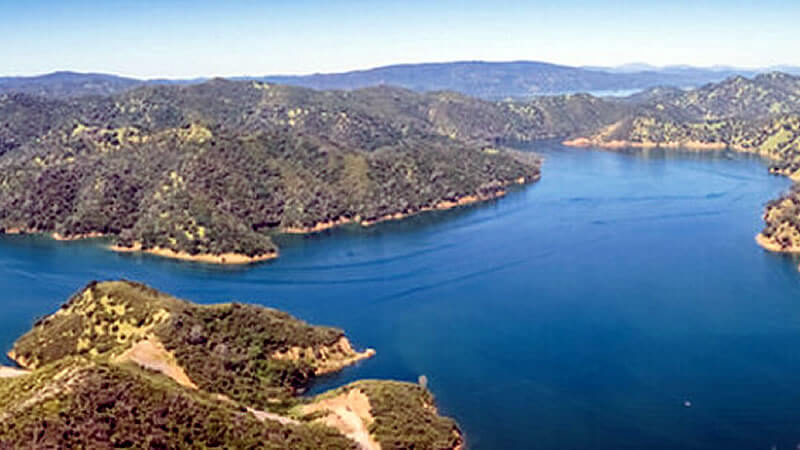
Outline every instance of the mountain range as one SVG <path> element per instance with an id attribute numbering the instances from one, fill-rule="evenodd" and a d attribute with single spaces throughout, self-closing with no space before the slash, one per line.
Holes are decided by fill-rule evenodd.
<path id="1" fill-rule="evenodd" d="M 344 89 L 349 90 L 381 85 L 391 85 L 421 92 L 446 90 L 488 99 L 515 98 L 581 92 L 610 93 L 651 88 L 657 86 L 694 87 L 713 82 L 718 82 L 736 75 L 751 77 L 758 74 L 778 70 L 788 73 L 800 73 L 800 68 L 788 67 L 757 69 L 746 69 L 731 67 L 719 67 L 703 68 L 687 66 L 656 67 L 643 64 L 634 64 L 615 67 L 575 67 L 532 61 L 495 62 L 463 61 L 457 62 L 395 65 L 347 72 L 304 75 L 272 75 L 231 77 L 237 80 L 262 81 L 319 89 Z M 0 92 L 16 92 L 65 98 L 89 95 L 109 95 L 143 85 L 164 84 L 188 84 L 208 81 L 203 78 L 177 80 L 159 79 L 143 80 L 105 74 L 85 74 L 70 72 L 57 72 L 40 76 L 0 78 Z"/>

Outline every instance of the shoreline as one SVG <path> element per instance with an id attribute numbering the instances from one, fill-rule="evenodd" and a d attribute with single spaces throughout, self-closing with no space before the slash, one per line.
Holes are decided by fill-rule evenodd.
<path id="1" fill-rule="evenodd" d="M 443 211 L 488 201 L 504 197 L 507 193 L 507 186 L 535 183 L 541 178 L 541 174 L 537 174 L 527 177 L 523 176 L 516 179 L 495 184 L 497 190 L 487 193 L 478 193 L 461 196 L 451 200 L 440 200 L 431 206 L 422 206 L 417 209 L 405 212 L 398 212 L 371 219 L 340 217 L 305 227 L 297 226 L 291 226 L 280 229 L 280 233 L 301 235 L 317 233 L 343 225 L 357 224 L 363 227 L 368 227 L 384 222 L 405 219 L 422 213 L 434 211 Z M 183 261 L 227 265 L 244 265 L 262 262 L 275 259 L 280 255 L 277 250 L 272 252 L 254 256 L 230 252 L 219 254 L 198 254 L 194 255 L 187 252 L 158 247 L 144 249 L 140 242 L 134 242 L 133 246 L 110 245 L 105 248 L 118 253 L 145 253 L 165 258 Z M 3 230 L 0 234 L 17 235 L 45 235 L 56 241 L 67 242 L 108 237 L 105 233 L 95 231 L 73 235 L 63 235 L 57 232 L 49 232 L 19 227 L 13 227 Z"/>
<path id="2" fill-rule="evenodd" d="M 277 360 L 301 360 L 307 358 L 305 355 L 316 355 L 311 358 L 316 368 L 314 372 L 314 376 L 319 376 L 338 372 L 347 367 L 376 356 L 376 349 L 368 348 L 360 352 L 355 350 L 349 340 L 346 336 L 341 336 L 335 343 L 316 347 L 293 347 L 289 348 L 284 351 L 276 351 L 270 356 Z"/>
<path id="3" fill-rule="evenodd" d="M 776 253 L 793 254 L 800 254 L 800 247 L 783 247 L 777 243 L 773 240 L 765 236 L 761 233 L 758 233 L 755 237 L 756 243 L 764 249 L 768 251 Z"/>
<path id="4" fill-rule="evenodd" d="M 313 225 L 304 227 L 292 226 L 284 228 L 280 231 L 285 234 L 311 234 L 331 229 L 341 225 L 356 224 L 362 227 L 369 227 L 384 222 L 405 219 L 422 213 L 434 211 L 442 211 L 496 199 L 504 197 L 507 193 L 505 188 L 511 185 L 521 185 L 538 181 L 542 176 L 536 175 L 531 177 L 521 177 L 501 184 L 501 189 L 488 194 L 472 194 L 458 197 L 454 200 L 440 200 L 432 206 L 423 206 L 413 211 L 388 214 L 372 219 L 361 219 L 358 215 L 354 218 L 340 217 L 324 222 L 318 222 Z"/>
<path id="5" fill-rule="evenodd" d="M 800 247 L 789 247 L 785 248 L 780 245 L 769 238 L 760 233 L 755 236 L 756 243 L 765 250 L 771 252 L 784 254 L 791 255 L 796 255 L 800 254 Z M 800 271 L 800 265 L 796 268 Z"/>
<path id="6" fill-rule="evenodd" d="M 244 254 L 234 253 L 210 254 L 199 254 L 193 255 L 184 251 L 178 251 L 157 247 L 146 249 L 143 248 L 141 243 L 135 242 L 133 246 L 126 246 L 112 245 L 108 247 L 112 251 L 120 253 L 144 253 L 167 258 L 193 262 L 211 263 L 225 265 L 243 265 L 266 261 L 277 258 L 279 253 L 276 251 L 269 253 L 253 256 L 252 257 Z"/>
<path id="7" fill-rule="evenodd" d="M 730 148 L 737 151 L 752 153 L 743 148 L 723 143 L 714 143 L 695 141 L 688 141 L 682 142 L 678 141 L 658 142 L 637 142 L 622 140 L 603 141 L 585 137 L 581 137 L 562 141 L 562 144 L 569 147 L 577 147 L 581 148 L 594 147 L 605 149 L 623 149 L 627 148 L 646 149 L 680 149 L 710 151 L 723 150 Z"/>
<path id="8" fill-rule="evenodd" d="M 58 232 L 49 232 L 32 229 L 28 229 L 20 227 L 10 227 L 12 228 L 3 229 L 0 235 L 4 234 L 9 235 L 44 235 L 54 240 L 62 242 L 79 241 L 77 240 L 102 238 L 108 236 L 104 233 L 95 231 L 71 235 L 63 235 Z"/>
<path id="9" fill-rule="evenodd" d="M 72 235 L 63 235 L 57 232 L 50 233 L 51 238 L 57 241 L 76 241 L 86 239 L 94 239 L 99 238 L 106 237 L 106 234 L 99 232 L 92 232 L 80 234 Z"/>
<path id="10" fill-rule="evenodd" d="M 26 371 L 34 370 L 37 367 L 32 367 L 31 362 L 21 356 L 16 354 L 13 349 L 6 353 L 7 358 L 18 365 L 17 366 Z"/>
<path id="11" fill-rule="evenodd" d="M 593 147 L 606 150 L 637 149 L 660 149 L 679 150 L 702 151 L 710 151 L 731 150 L 737 152 L 756 156 L 773 161 L 781 161 L 781 159 L 756 148 L 745 147 L 740 145 L 714 142 L 686 141 L 646 142 L 637 142 L 622 140 L 601 141 L 595 138 L 580 137 L 562 141 L 561 144 L 569 147 L 578 148 L 588 148 Z M 777 171 L 770 170 L 770 173 L 787 177 L 794 181 L 800 181 L 800 174 L 794 175 Z"/>

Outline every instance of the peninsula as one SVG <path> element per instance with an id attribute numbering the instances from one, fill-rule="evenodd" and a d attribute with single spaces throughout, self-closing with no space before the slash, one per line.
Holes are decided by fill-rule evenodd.
<path id="1" fill-rule="evenodd" d="M 318 375 L 333 372 L 375 355 L 375 350 L 355 351 L 342 330 L 309 325 L 279 311 L 238 303 L 203 306 L 180 300 L 138 283 L 126 281 L 91 282 L 53 314 L 42 319 L 15 343 L 9 355 L 22 369 L 0 367 L 0 448 L 15 448 L 35 442 L 37 446 L 51 448 L 183 447 L 262 448 L 341 448 L 364 449 L 421 448 L 459 449 L 464 441 L 455 422 L 437 414 L 432 395 L 421 385 L 388 381 L 359 381 L 314 397 L 298 397 Z"/>

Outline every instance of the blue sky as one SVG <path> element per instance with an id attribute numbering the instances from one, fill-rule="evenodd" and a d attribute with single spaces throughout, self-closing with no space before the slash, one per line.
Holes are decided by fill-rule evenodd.
<path id="1" fill-rule="evenodd" d="M 795 51 L 800 39 L 800 2 L 792 0 L 730 1 L 713 0 L 641 1 L 612 0 L 508 1 L 439 0 L 392 2 L 347 0 L 251 1 L 85 1 L 0 0 L 0 75 L 26 75 L 59 70 L 94 71 L 141 77 L 179 77 L 252 75 L 342 71 L 396 63 L 465 60 L 537 60 L 573 65 L 615 65 L 630 62 L 645 62 L 653 64 L 731 65 L 757 67 L 784 64 L 800 65 L 800 52 Z"/>

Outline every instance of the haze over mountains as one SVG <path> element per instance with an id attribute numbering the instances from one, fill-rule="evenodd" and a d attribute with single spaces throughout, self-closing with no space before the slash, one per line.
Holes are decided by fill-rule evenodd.
<path id="1" fill-rule="evenodd" d="M 704 68 L 688 66 L 669 66 L 661 68 L 638 63 L 614 67 L 575 67 L 532 61 L 494 62 L 462 61 L 455 62 L 394 65 L 347 72 L 304 75 L 276 75 L 231 77 L 232 79 L 262 81 L 319 89 L 340 89 L 349 90 L 380 85 L 391 85 L 421 92 L 447 90 L 488 99 L 582 92 L 593 92 L 597 93 L 646 89 L 659 86 L 671 86 L 687 88 L 720 81 L 738 75 L 749 77 L 776 70 L 800 75 L 800 68 L 787 66 L 759 69 L 747 69 L 731 67 L 718 67 Z M 56 72 L 44 75 L 27 77 L 0 77 L 0 92 L 18 92 L 36 95 L 65 98 L 89 95 L 111 95 L 142 85 L 163 84 L 186 84 L 207 81 L 203 78 L 173 80 L 161 79 L 144 80 L 100 73 Z"/>

